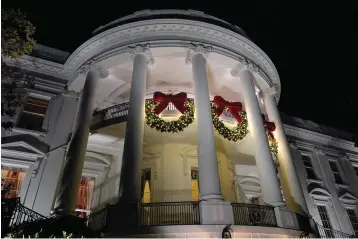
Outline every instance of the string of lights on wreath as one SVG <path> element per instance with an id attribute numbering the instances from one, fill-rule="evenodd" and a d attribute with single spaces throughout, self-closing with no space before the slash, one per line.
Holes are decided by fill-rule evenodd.
<path id="1" fill-rule="evenodd" d="M 193 99 L 188 99 L 186 93 L 182 92 L 174 95 L 172 94 L 166 94 L 159 92 L 155 92 L 152 99 L 146 100 L 145 107 L 145 112 L 146 116 L 145 120 L 147 125 L 161 132 L 174 133 L 179 133 L 189 126 L 194 120 L 194 115 L 195 107 Z M 220 96 L 215 96 L 213 101 L 210 101 L 212 117 L 214 128 L 218 131 L 221 136 L 230 141 L 236 142 L 236 141 L 241 140 L 249 133 L 246 112 L 242 110 L 242 104 L 239 102 L 230 102 L 225 100 Z M 273 155 L 276 156 L 278 152 L 278 144 L 272 132 L 275 130 L 275 124 L 264 120 L 265 129 L 268 139 L 270 149 Z M 173 104 L 177 110 L 181 112 L 179 119 L 171 121 L 167 121 L 160 117 L 160 114 L 168 107 L 169 103 Z M 226 126 L 219 117 L 221 116 L 225 109 L 234 117 L 237 122 L 236 126 L 232 128 Z"/>
<path id="2" fill-rule="evenodd" d="M 234 141 L 241 140 L 248 134 L 248 123 L 247 119 L 246 114 L 242 109 L 242 104 L 239 102 L 229 102 L 225 100 L 220 96 L 215 96 L 213 101 L 211 101 L 211 109 L 214 128 L 218 131 L 221 136 L 230 141 Z M 219 118 L 224 111 L 226 108 L 236 120 L 238 124 L 233 128 L 228 128 Z"/>
<path id="3" fill-rule="evenodd" d="M 166 132 L 177 133 L 182 131 L 190 125 L 194 120 L 194 99 L 188 99 L 186 93 L 182 92 L 175 95 L 171 94 L 166 94 L 159 92 L 155 92 L 152 100 L 146 100 L 145 107 L 145 112 L 146 116 L 145 120 L 147 125 L 161 132 Z M 171 102 L 176 108 L 176 109 L 182 113 L 178 120 L 171 121 L 167 121 L 161 118 L 160 115 L 168 106 Z"/>

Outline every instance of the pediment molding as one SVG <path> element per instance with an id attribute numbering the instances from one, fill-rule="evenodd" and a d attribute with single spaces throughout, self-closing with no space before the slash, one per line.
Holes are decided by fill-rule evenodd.
<path id="1" fill-rule="evenodd" d="M 197 157 L 197 147 L 195 146 L 189 146 L 185 148 L 180 152 L 180 155 L 183 157 Z"/>
<path id="2" fill-rule="evenodd" d="M 348 204 L 356 204 L 358 203 L 358 199 L 356 197 L 349 193 L 346 193 L 339 197 L 339 199 L 343 202 L 341 203 Z"/>
<path id="3" fill-rule="evenodd" d="M 44 157 L 45 153 L 41 151 L 29 144 L 23 141 L 17 141 L 19 142 L 15 142 L 2 144 L 1 149 L 2 157 L 20 158 L 25 159 L 33 159 L 35 160 L 40 157 Z"/>

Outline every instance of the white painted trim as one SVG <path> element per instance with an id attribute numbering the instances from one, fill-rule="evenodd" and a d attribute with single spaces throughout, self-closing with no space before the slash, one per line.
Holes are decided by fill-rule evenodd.
<path id="1" fill-rule="evenodd" d="M 94 158 L 99 160 L 105 163 L 106 166 L 110 166 L 111 164 L 112 163 L 103 156 L 94 152 L 88 152 L 87 150 L 85 156 Z"/>

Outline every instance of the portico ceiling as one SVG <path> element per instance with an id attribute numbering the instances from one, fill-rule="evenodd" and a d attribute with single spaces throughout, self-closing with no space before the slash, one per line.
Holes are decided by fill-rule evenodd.
<path id="1" fill-rule="evenodd" d="M 165 91 L 169 89 L 176 91 L 180 91 L 193 92 L 192 65 L 184 63 L 187 53 L 187 49 L 180 47 L 160 47 L 151 49 L 156 63 L 148 66 L 147 85 L 147 91 Z M 109 74 L 105 79 L 101 79 L 96 92 L 95 106 L 97 110 L 109 107 L 109 106 L 122 103 L 129 100 L 129 95 L 132 78 L 133 62 L 126 53 L 121 56 L 117 56 L 102 63 L 105 66 L 110 66 L 108 70 Z M 219 95 L 230 101 L 242 101 L 241 85 L 238 78 L 231 76 L 230 71 L 237 66 L 238 62 L 232 58 L 216 53 L 211 53 L 207 59 L 207 72 L 209 88 L 211 96 Z M 254 73 L 256 80 L 255 84 L 259 90 L 262 87 L 266 84 L 259 74 Z"/>
<path id="2" fill-rule="evenodd" d="M 174 143 L 196 145 L 197 143 L 197 125 L 195 120 L 191 125 L 182 132 L 176 133 L 163 133 L 151 128 L 145 124 L 144 133 L 144 138 L 143 145 L 154 145 L 159 144 Z M 106 148 L 111 150 L 111 152 L 117 150 L 123 146 L 126 126 L 126 123 L 119 123 L 101 129 L 93 133 L 89 138 L 89 149 L 94 144 L 98 147 Z M 249 134 L 242 140 L 236 142 L 232 142 L 224 139 L 215 130 L 215 141 L 217 150 L 225 153 L 232 158 L 240 158 L 242 154 L 249 155 L 254 155 L 254 140 Z"/>

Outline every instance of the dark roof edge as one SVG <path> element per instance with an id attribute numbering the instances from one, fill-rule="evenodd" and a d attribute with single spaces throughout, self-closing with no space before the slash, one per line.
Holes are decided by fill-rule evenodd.
<path id="1" fill-rule="evenodd" d="M 28 55 L 45 60 L 47 60 L 61 64 L 64 64 L 70 55 L 70 53 L 53 48 L 45 46 L 40 44 L 36 44 L 33 48 L 32 52 Z"/>
<path id="2" fill-rule="evenodd" d="M 338 138 L 341 139 L 349 141 L 354 142 L 354 134 L 331 127 L 318 124 L 314 122 L 309 120 L 305 120 L 297 117 L 289 116 L 282 112 L 280 112 L 281 118 L 283 123 L 289 125 L 301 128 L 315 132 Z"/>

